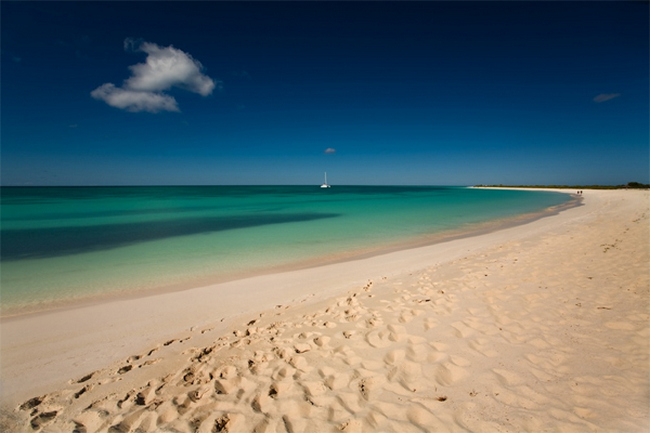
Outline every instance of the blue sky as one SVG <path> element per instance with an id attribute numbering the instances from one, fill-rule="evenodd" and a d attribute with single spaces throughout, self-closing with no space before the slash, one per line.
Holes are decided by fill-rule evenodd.
<path id="1" fill-rule="evenodd" d="M 595 2 L 1 2 L 1 157 L 3 185 L 281 184 L 319 184 L 326 170 L 331 184 L 465 185 L 487 183 L 520 184 L 619 184 L 633 181 L 649 183 L 648 2 L 633 1 Z"/>

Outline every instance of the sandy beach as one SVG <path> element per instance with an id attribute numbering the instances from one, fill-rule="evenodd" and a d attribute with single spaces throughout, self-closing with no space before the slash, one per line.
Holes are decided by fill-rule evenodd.
<path id="1" fill-rule="evenodd" d="M 583 205 L 529 223 L 481 235 L 343 263 L 234 281 L 195 289 L 7 319 L 1 322 L 2 414 L 0 430 L 10 432 L 402 432 L 545 432 L 646 432 L 650 430 L 650 192 L 634 190 L 584 190 Z"/>

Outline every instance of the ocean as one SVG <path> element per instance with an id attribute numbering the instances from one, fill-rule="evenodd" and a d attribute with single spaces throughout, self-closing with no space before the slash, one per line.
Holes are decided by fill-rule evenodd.
<path id="1" fill-rule="evenodd" d="M 314 186 L 163 186 L 157 187 L 7 187 L 1 188 L 0 314 L 6 316 L 42 311 L 121 296 L 137 296 L 165 290 L 176 290 L 259 274 L 329 263 L 437 241 L 451 235 L 460 235 L 498 223 L 511 223 L 523 216 L 533 218 L 571 201 L 570 195 L 550 192 L 477 189 L 458 187 L 340 186 L 324 189 Z"/>

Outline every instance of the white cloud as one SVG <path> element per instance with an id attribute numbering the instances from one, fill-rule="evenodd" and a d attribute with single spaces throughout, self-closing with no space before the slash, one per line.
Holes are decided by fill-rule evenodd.
<path id="1" fill-rule="evenodd" d="M 105 101 L 109 105 L 118 108 L 133 112 L 146 111 L 154 113 L 161 111 L 180 111 L 175 98 L 165 94 L 157 92 L 130 90 L 131 89 L 117 88 L 113 83 L 106 83 L 91 92 L 93 98 Z"/>
<path id="2" fill-rule="evenodd" d="M 202 64 L 190 55 L 172 46 L 162 47 L 154 43 L 137 41 L 128 37 L 124 42 L 125 50 L 143 51 L 147 54 L 146 61 L 129 67 L 133 75 L 126 79 L 120 88 L 111 83 L 106 83 L 91 92 L 93 98 L 105 101 L 109 105 L 130 111 L 147 111 L 151 112 L 168 111 L 180 111 L 175 99 L 164 92 L 175 86 L 208 97 L 219 84 L 201 72 L 203 68 Z"/>
<path id="3" fill-rule="evenodd" d="M 215 87 L 214 81 L 209 77 L 201 73 L 202 65 L 188 54 L 171 46 L 167 47 L 161 47 L 152 43 L 146 42 L 141 44 L 140 50 L 148 54 L 146 63 L 141 63 L 128 67 L 134 75 L 125 81 L 125 86 L 133 90 L 150 91 L 161 91 L 169 89 L 174 86 L 180 87 L 203 96 L 210 95 Z"/>
<path id="4" fill-rule="evenodd" d="M 618 97 L 622 95 L 619 93 L 614 93 L 612 94 L 600 94 L 593 98 L 593 101 L 597 103 L 601 103 Z"/>
<path id="5" fill-rule="evenodd" d="M 325 149 L 324 153 L 327 154 L 334 154 L 336 151 L 336 149 L 332 148 L 329 148 Z"/>

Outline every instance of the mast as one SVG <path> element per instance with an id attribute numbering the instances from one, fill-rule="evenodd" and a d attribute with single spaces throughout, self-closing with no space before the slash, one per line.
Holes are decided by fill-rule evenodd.
<path id="1" fill-rule="evenodd" d="M 321 188 L 327 188 L 331 187 L 327 184 L 327 175 L 325 171 L 325 179 L 324 177 L 325 182 L 321 185 Z"/>

